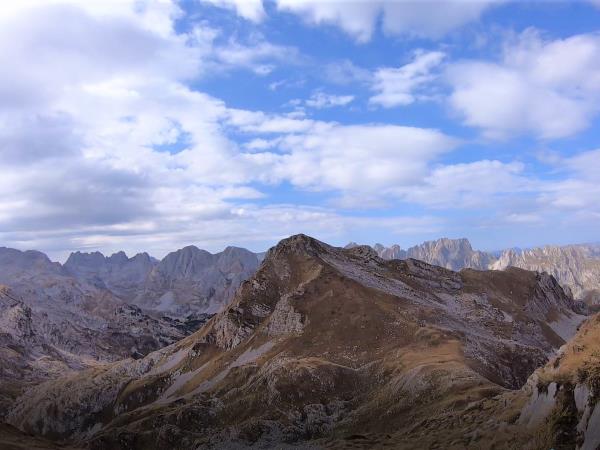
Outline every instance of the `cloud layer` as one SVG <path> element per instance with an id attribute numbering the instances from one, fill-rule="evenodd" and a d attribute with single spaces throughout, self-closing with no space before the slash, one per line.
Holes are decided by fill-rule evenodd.
<path id="1" fill-rule="evenodd" d="M 227 244 L 253 244 L 263 247 L 290 233 L 305 232 L 324 237 L 363 233 L 423 234 L 443 232 L 455 211 L 469 211 L 500 223 L 541 224 L 562 214 L 581 221 L 600 218 L 598 180 L 600 153 L 590 147 L 534 162 L 514 154 L 480 157 L 462 154 L 469 141 L 457 138 L 460 125 L 493 142 L 524 135 L 545 143 L 574 135 L 592 126 L 600 101 L 600 39 L 595 32 L 552 39 L 533 29 L 507 37 L 499 55 L 454 58 L 451 48 L 411 49 L 400 58 L 401 64 L 364 67 L 348 59 L 331 59 L 316 76 L 326 80 L 326 87 L 310 85 L 301 97 L 280 74 L 296 70 L 304 75 L 315 60 L 293 44 L 271 42 L 261 30 L 270 17 L 262 1 L 207 0 L 203 2 L 242 17 L 251 32 L 225 30 L 201 14 L 191 20 L 176 2 L 131 2 L 27 1 L 0 7 L 0 235 L 3 244 L 23 248 L 37 248 L 62 255 L 71 248 L 149 250 L 158 255 L 193 242 L 215 249 Z M 313 25 L 336 25 L 366 46 L 379 22 L 386 35 L 437 38 L 482 16 L 493 2 L 454 2 L 433 11 L 418 3 L 354 2 L 288 2 L 280 0 L 270 8 Z M 291 95 L 278 107 L 235 107 L 204 87 L 213 82 L 232 88 L 242 100 L 253 97 L 252 83 L 261 83 L 267 95 Z M 424 102 L 441 106 L 458 125 L 446 128 L 419 124 L 405 111 Z"/>

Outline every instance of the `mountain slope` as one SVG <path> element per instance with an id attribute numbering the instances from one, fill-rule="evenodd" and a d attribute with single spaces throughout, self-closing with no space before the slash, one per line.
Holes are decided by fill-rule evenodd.
<path id="1" fill-rule="evenodd" d="M 125 303 L 106 289 L 76 279 L 60 264 L 52 262 L 41 252 L 24 252 L 0 247 L 0 406 L 5 406 L 30 385 L 103 362 L 115 361 L 131 356 L 138 358 L 153 351 L 178 341 L 198 328 L 198 324 L 192 324 L 166 318 L 148 316 L 137 307 Z M 4 407 L 0 409 L 0 418 L 7 411 Z"/>
<path id="2" fill-rule="evenodd" d="M 600 245 L 588 244 L 560 246 L 549 246 L 524 250 L 514 249 L 503 250 L 496 254 L 474 250 L 467 239 L 452 239 L 442 238 L 434 241 L 428 241 L 405 250 L 396 245 L 386 247 L 380 244 L 376 244 L 372 247 L 382 259 L 401 259 L 412 258 L 417 259 L 453 270 L 459 270 L 464 268 L 501 270 L 511 266 L 534 271 L 549 273 L 557 279 L 563 287 L 570 290 L 576 298 L 584 301 L 589 305 L 600 305 Z M 359 245 L 355 243 L 349 243 L 347 248 Z"/>
<path id="3" fill-rule="evenodd" d="M 183 317 L 190 314 L 215 313 L 228 303 L 241 283 L 255 272 L 259 264 L 257 256 L 248 250 L 235 247 L 228 247 L 222 252 L 213 255 L 192 245 L 170 253 L 154 267 L 132 301 L 144 309 L 166 313 L 175 317 Z"/>
<path id="4" fill-rule="evenodd" d="M 135 296 L 153 268 L 157 265 L 157 261 L 152 258 L 146 253 L 140 253 L 129 259 L 124 252 L 118 252 L 107 258 L 99 252 L 89 253 L 76 252 L 71 254 L 63 266 L 72 276 L 98 287 L 108 289 L 120 298 L 126 300 Z"/>
<path id="5" fill-rule="evenodd" d="M 126 360 L 42 384 L 24 395 L 8 417 L 11 424 L 25 431 L 86 442 L 93 448 L 111 448 L 126 445 L 130 448 L 232 448 L 236 445 L 265 445 L 305 442 L 335 446 L 342 443 L 373 447 L 400 442 L 418 449 L 422 439 L 413 425 L 451 413 L 464 405 L 522 386 L 528 376 L 569 338 L 584 318 L 574 313 L 573 302 L 551 276 L 515 269 L 487 272 L 468 270 L 458 273 L 415 260 L 382 261 L 370 247 L 335 248 L 300 234 L 286 239 L 269 251 L 258 272 L 241 286 L 230 305 L 207 323 L 201 330 L 177 343 L 137 361 Z"/>
<path id="6" fill-rule="evenodd" d="M 528 270 L 543 271 L 550 273 L 564 285 L 569 287 L 576 298 L 582 299 L 591 305 L 600 303 L 600 252 L 597 245 L 574 245 L 561 247 L 548 246 L 541 248 L 536 248 L 518 252 L 511 250 L 503 252 L 491 268 L 500 270 L 509 266 L 521 267 Z"/>

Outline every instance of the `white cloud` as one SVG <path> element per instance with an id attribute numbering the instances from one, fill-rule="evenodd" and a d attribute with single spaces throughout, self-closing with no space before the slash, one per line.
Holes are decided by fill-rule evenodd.
<path id="1" fill-rule="evenodd" d="M 354 100 L 354 95 L 337 95 L 327 94 L 323 92 L 314 92 L 309 99 L 304 102 L 309 107 L 319 109 L 328 108 L 347 105 Z"/>
<path id="2" fill-rule="evenodd" d="M 306 232 L 326 239 L 353 230 L 402 230 L 408 232 L 436 231 L 441 221 L 430 216 L 378 218 L 339 213 L 331 205 L 356 208 L 403 202 L 430 208 L 485 208 L 486 203 L 511 199 L 525 193 L 534 198 L 540 211 L 508 211 L 507 221 L 526 223 L 548 210 L 598 213 L 598 151 L 558 160 L 565 176 L 553 184 L 530 179 L 522 163 L 491 161 L 441 165 L 442 157 L 461 143 L 438 130 L 373 123 L 351 125 L 313 120 L 302 111 L 280 114 L 231 108 L 218 99 L 193 89 L 190 81 L 239 67 L 264 75 L 291 55 L 297 60 L 295 50 L 268 43 L 259 33 L 244 39 L 226 37 L 206 23 L 198 23 L 190 32 L 178 33 L 173 24 L 182 13 L 174 2 L 129 2 L 104 2 L 44 2 L 14 3 L 0 8 L 0 239 L 5 244 L 60 252 L 73 248 L 148 249 L 158 255 L 194 241 L 215 250 L 228 244 L 256 242 L 261 248 L 290 233 Z M 540 86 L 576 103 L 584 94 L 596 99 L 595 35 L 585 35 L 574 45 L 570 39 L 557 46 L 531 37 L 507 48 L 503 61 L 497 65 Z M 381 104 L 419 100 L 427 90 L 442 54 L 418 53 L 416 60 L 379 78 L 376 93 Z M 298 190 L 321 191 L 325 207 L 299 205 L 268 205 L 267 192 L 279 183 L 288 183 Z M 325 68 L 340 76 L 333 82 L 358 82 L 369 86 L 374 76 L 347 61 Z M 319 91 L 305 103 L 314 108 L 350 104 L 352 95 L 335 96 Z M 475 125 L 494 131 L 537 126 L 531 118 L 520 116 L 508 126 Z M 553 60 L 570 58 L 571 66 L 551 69 Z M 503 105 L 503 94 L 496 100 L 509 121 L 513 109 Z M 562 104 L 566 125 L 571 127 L 573 113 Z M 561 130 L 559 120 L 548 129 Z M 482 82 L 473 76 L 468 83 Z"/>
<path id="3" fill-rule="evenodd" d="M 523 133 L 531 133 L 543 139 L 559 138 L 571 135 L 586 128 L 599 110 L 600 90 L 600 34 L 575 35 L 569 38 L 550 41 L 545 40 L 534 30 L 528 30 L 506 46 L 502 60 L 498 63 L 467 61 L 452 65 L 447 75 L 453 90 L 449 100 L 451 105 L 463 118 L 467 125 L 481 128 L 487 136 L 504 138 Z"/>
<path id="4" fill-rule="evenodd" d="M 478 0 L 474 1 L 452 0 L 443 2 L 427 1 L 409 1 L 383 2 L 383 30 L 386 34 L 395 35 L 401 35 L 406 34 L 419 37 L 440 38 L 452 31 L 471 22 L 478 20 L 484 12 L 495 4 L 502 3 L 497 0 Z"/>
<path id="5" fill-rule="evenodd" d="M 600 149 L 580 153 L 571 157 L 563 158 L 553 162 L 557 169 L 567 174 L 564 178 L 546 183 L 540 195 L 540 202 L 551 210 L 558 210 L 570 213 L 584 212 L 588 214 L 600 214 L 600 204 L 598 200 L 600 196 Z"/>
<path id="6" fill-rule="evenodd" d="M 287 153 L 279 157 L 272 176 L 288 180 L 300 187 L 321 190 L 331 189 L 352 192 L 378 193 L 382 195 L 400 186 L 409 184 L 419 180 L 426 174 L 428 164 L 442 154 L 455 148 L 458 142 L 454 139 L 436 130 L 388 125 L 360 125 L 348 126 L 320 123 L 315 123 L 303 133 L 290 135 L 282 138 L 280 145 Z"/>
<path id="7" fill-rule="evenodd" d="M 524 164 L 516 162 L 506 163 L 495 160 L 482 160 L 477 162 L 450 164 L 436 167 L 419 182 L 412 186 L 398 190 L 397 194 L 406 200 L 436 208 L 448 209 L 461 208 L 484 208 L 492 206 L 497 207 L 500 198 L 524 192 L 535 192 L 539 187 L 536 182 L 529 179 L 523 174 Z"/>
<path id="8" fill-rule="evenodd" d="M 291 47 L 275 45 L 266 41 L 260 36 L 255 35 L 249 42 L 242 44 L 234 40 L 229 40 L 225 45 L 213 46 L 213 55 L 217 62 L 228 67 L 241 67 L 250 69 L 259 75 L 266 75 L 272 72 L 275 67 L 275 62 L 280 62 L 285 61 L 290 65 L 290 60 L 298 62 L 301 58 L 296 48 Z"/>
<path id="9" fill-rule="evenodd" d="M 432 71 L 439 66 L 445 56 L 443 52 L 427 52 L 417 51 L 413 60 L 409 63 L 398 68 L 394 68 L 386 67 L 376 70 L 373 79 L 372 90 L 377 93 L 370 98 L 370 103 L 379 105 L 388 108 L 401 105 L 408 105 L 425 96 L 421 91 L 422 87 L 432 82 L 437 76 Z"/>
<path id="10" fill-rule="evenodd" d="M 483 0 L 479 1 L 463 1 L 459 0 L 444 2 L 418 1 L 402 1 L 392 2 L 373 0 L 369 1 L 365 0 L 346 2 L 335 0 L 277 0 L 277 5 L 280 10 L 298 14 L 311 24 L 327 24 L 337 26 L 360 42 L 370 41 L 380 16 L 384 33 L 391 35 L 404 35 L 431 38 L 439 38 L 451 31 L 479 18 L 484 11 L 496 2 Z"/>
<path id="11" fill-rule="evenodd" d="M 240 16 L 253 22 L 259 22 L 263 20 L 266 14 L 265 13 L 262 0 L 200 0 L 214 5 L 234 10 Z"/>

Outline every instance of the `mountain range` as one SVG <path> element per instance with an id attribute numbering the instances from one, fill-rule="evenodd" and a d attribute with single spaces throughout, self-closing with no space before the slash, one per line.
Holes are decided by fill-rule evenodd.
<path id="1" fill-rule="evenodd" d="M 72 253 L 64 265 L 50 261 L 44 253 L 0 248 L 0 422 L 0 448 L 287 448 L 596 448 L 600 443 L 600 409 L 594 408 L 600 395 L 600 318 L 587 316 L 597 302 L 599 245 L 582 245 L 503 251 L 496 254 L 474 250 L 467 239 L 440 239 L 409 248 L 356 245 L 337 248 L 302 234 L 285 239 L 263 255 L 230 246 L 216 255 L 189 245 L 158 260 L 143 252 L 130 258 L 122 252 L 107 257 L 99 253 Z"/>
<path id="2" fill-rule="evenodd" d="M 140 358 L 108 363 L 39 384 L 27 390 L 12 407 L 6 418 L 7 441 L 22 432 L 67 443 L 75 448 L 107 449 L 220 448 L 541 448 L 566 442 L 587 449 L 600 444 L 595 431 L 596 366 L 587 369 L 571 348 L 579 344 L 586 359 L 594 358 L 600 344 L 591 338 L 600 332 L 599 319 L 591 319 L 577 332 L 586 316 L 580 314 L 575 301 L 551 275 L 511 267 L 501 271 L 465 269 L 458 272 L 411 258 L 384 260 L 370 247 L 336 248 L 302 234 L 285 239 L 269 251 L 256 273 L 243 282 L 230 303 L 199 330 L 173 344 Z"/>
<path id="3" fill-rule="evenodd" d="M 241 282 L 258 268 L 258 257 L 247 250 L 230 247 L 214 255 L 193 246 L 170 253 L 160 262 L 143 253 L 129 259 L 122 251 L 107 258 L 99 253 L 72 253 L 64 265 L 52 261 L 42 252 L 0 248 L 0 418 L 6 410 L 5 406 L 32 384 L 101 363 L 120 360 L 129 357 L 138 358 L 180 340 L 197 329 L 216 311 L 228 302 Z"/>

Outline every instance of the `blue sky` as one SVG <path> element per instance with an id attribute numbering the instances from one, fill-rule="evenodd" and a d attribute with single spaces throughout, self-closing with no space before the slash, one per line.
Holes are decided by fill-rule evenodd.
<path id="1" fill-rule="evenodd" d="M 289 234 L 304 232 L 339 246 L 351 241 L 407 246 L 438 237 L 468 237 L 477 249 L 600 241 L 600 5 L 597 1 L 561 2 L 459 1 L 454 2 L 258 0 L 130 1 L 96 2 L 28 0 L 0 7 L 0 191 L 0 245 L 43 250 L 60 261 L 72 250 L 134 253 L 145 250 L 158 257 L 189 243 L 214 251 L 233 244 L 261 251 Z"/>

